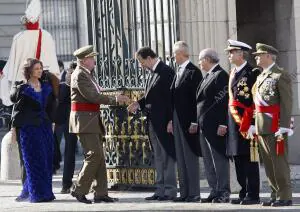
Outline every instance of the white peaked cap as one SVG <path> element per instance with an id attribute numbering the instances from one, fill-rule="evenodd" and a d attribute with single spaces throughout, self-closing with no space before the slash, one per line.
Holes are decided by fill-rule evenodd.
<path id="1" fill-rule="evenodd" d="M 233 50 L 235 49 L 239 50 L 243 50 L 247 51 L 252 49 L 253 48 L 249 45 L 243 42 L 238 41 L 229 39 L 227 42 L 228 42 L 228 47 L 224 50 L 227 51 Z"/>
<path id="2" fill-rule="evenodd" d="M 39 20 L 39 17 L 41 13 L 41 4 L 40 0 L 32 0 L 28 6 L 25 12 L 25 16 L 28 22 L 35 23 Z"/>

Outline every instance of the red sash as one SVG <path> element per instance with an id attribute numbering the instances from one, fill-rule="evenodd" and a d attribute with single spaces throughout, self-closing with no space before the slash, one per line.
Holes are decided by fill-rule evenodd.
<path id="1" fill-rule="evenodd" d="M 41 29 L 39 27 L 39 22 L 37 21 L 36 23 L 32 23 L 30 22 L 26 23 L 26 29 L 29 30 L 39 30 L 39 34 L 37 46 L 36 51 L 36 56 L 35 58 L 39 60 L 40 60 L 41 50 L 42 33 Z"/>
<path id="2" fill-rule="evenodd" d="M 279 120 L 280 106 L 278 105 L 263 106 L 259 105 L 255 105 L 256 111 L 259 112 L 264 113 L 268 113 L 272 114 L 272 122 L 271 131 L 275 133 L 278 129 L 279 125 Z"/>
<path id="3" fill-rule="evenodd" d="M 71 105 L 71 110 L 74 111 L 78 111 L 95 112 L 99 112 L 99 108 L 100 106 L 99 104 L 85 103 L 72 102 Z"/>
<path id="4" fill-rule="evenodd" d="M 251 124 L 251 121 L 253 117 L 253 112 L 255 107 L 254 104 L 248 107 L 243 104 L 237 100 L 232 100 L 229 102 L 229 106 L 237 107 L 240 108 L 244 109 L 244 111 L 243 115 L 241 119 L 240 126 L 240 132 L 247 132 Z"/>

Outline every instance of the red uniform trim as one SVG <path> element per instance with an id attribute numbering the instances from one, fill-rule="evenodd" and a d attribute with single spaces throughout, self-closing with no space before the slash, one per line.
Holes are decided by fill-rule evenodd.
<path id="1" fill-rule="evenodd" d="M 265 106 L 255 105 L 257 113 L 258 112 L 264 113 L 268 113 L 272 114 L 273 118 L 272 116 L 272 122 L 271 131 L 275 133 L 278 129 L 279 125 L 279 119 L 280 107 L 279 105 L 275 105 Z"/>
<path id="2" fill-rule="evenodd" d="M 241 119 L 240 128 L 240 132 L 247 132 L 251 124 L 251 121 L 253 117 L 253 112 L 255 107 L 254 104 L 248 107 L 243 104 L 237 100 L 232 100 L 229 102 L 229 106 L 238 107 L 244 109 L 244 111 L 243 115 Z"/>
<path id="3" fill-rule="evenodd" d="M 99 109 L 100 105 L 98 104 L 87 103 L 83 103 L 73 102 L 75 103 L 71 103 L 71 110 L 74 111 L 79 111 L 94 112 L 99 112 Z"/>

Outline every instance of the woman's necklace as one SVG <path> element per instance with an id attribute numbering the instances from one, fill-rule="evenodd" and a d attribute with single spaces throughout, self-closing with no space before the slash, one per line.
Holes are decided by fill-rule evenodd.
<path id="1" fill-rule="evenodd" d="M 33 82 L 29 81 L 30 86 L 37 92 L 41 91 L 41 86 L 39 81 L 35 82 Z"/>

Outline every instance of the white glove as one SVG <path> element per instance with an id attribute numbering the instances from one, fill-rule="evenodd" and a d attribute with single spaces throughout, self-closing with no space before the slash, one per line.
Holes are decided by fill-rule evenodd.
<path id="1" fill-rule="evenodd" d="M 275 133 L 275 137 L 282 135 L 285 133 L 288 133 L 288 136 L 292 136 L 293 134 L 293 130 L 289 128 L 286 128 L 280 127 L 278 131 Z"/>
<path id="2" fill-rule="evenodd" d="M 254 138 L 254 134 L 256 134 L 256 129 L 254 125 L 251 125 L 248 130 L 247 134 L 247 138 L 249 139 L 253 139 Z"/>

